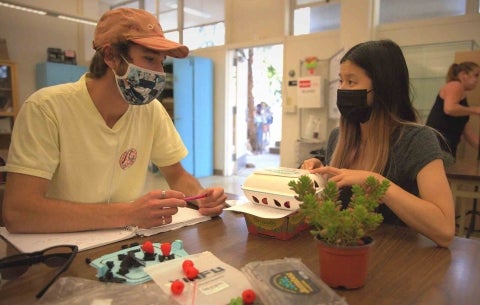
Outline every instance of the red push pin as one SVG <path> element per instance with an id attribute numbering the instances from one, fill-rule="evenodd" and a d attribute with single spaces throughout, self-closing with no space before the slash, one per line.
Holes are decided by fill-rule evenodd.
<path id="1" fill-rule="evenodd" d="M 188 259 L 186 260 L 184 260 L 182 264 L 182 268 L 185 274 L 186 270 L 187 269 L 190 267 L 193 267 L 194 265 L 193 261 Z"/>
<path id="2" fill-rule="evenodd" d="M 171 292 L 175 295 L 179 295 L 183 292 L 184 288 L 184 284 L 183 282 L 179 280 L 176 280 L 171 283 Z"/>
<path id="3" fill-rule="evenodd" d="M 148 241 L 144 242 L 141 248 L 144 253 L 148 254 L 152 254 L 154 253 L 154 249 L 153 245 L 151 241 Z"/>
<path id="4" fill-rule="evenodd" d="M 161 247 L 161 249 L 163 256 L 167 257 L 170 256 L 171 248 L 171 244 L 169 243 L 162 243 L 160 249 Z"/>
<path id="5" fill-rule="evenodd" d="M 198 275 L 199 274 L 199 270 L 196 268 L 192 266 L 191 267 L 187 267 L 184 271 L 185 274 L 188 279 L 191 280 L 195 279 Z"/>
<path id="6" fill-rule="evenodd" d="M 243 303 L 246 304 L 253 304 L 256 298 L 256 296 L 255 292 L 251 289 L 247 289 L 243 291 L 242 294 Z"/>

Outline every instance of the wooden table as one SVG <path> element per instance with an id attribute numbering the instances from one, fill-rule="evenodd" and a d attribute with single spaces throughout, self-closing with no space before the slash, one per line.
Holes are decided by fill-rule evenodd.
<path id="1" fill-rule="evenodd" d="M 430 304 L 441 305 L 478 304 L 480 297 L 480 241 L 456 237 L 449 249 L 436 247 L 434 243 L 404 227 L 396 227 L 384 225 L 374 233 L 375 242 L 365 287 L 354 290 L 336 290 L 338 294 L 345 297 L 349 305 L 399 305 Z M 210 221 L 149 237 L 152 242 L 170 242 L 178 239 L 183 240 L 185 250 L 191 254 L 209 250 L 223 261 L 239 268 L 251 261 L 277 259 L 287 257 L 299 257 L 312 270 L 318 274 L 319 266 L 317 255 L 316 242 L 307 230 L 292 239 L 287 241 L 249 234 L 245 226 L 243 215 L 225 211 L 221 216 Z M 35 272 L 40 266 L 34 266 L 22 277 L 9 282 L 5 281 L 0 288 L 0 304 L 31 304 L 35 302 L 34 296 L 53 273 Z M 129 240 L 81 252 L 77 256 L 65 275 L 91 279 L 95 279 L 96 270 L 85 263 L 86 258 L 93 259 L 120 249 L 121 245 L 136 242 L 142 243 L 148 238 L 135 238 Z M 16 252 L 11 245 L 1 239 L 0 248 L 6 246 L 9 253 Z"/>
<path id="2" fill-rule="evenodd" d="M 477 211 L 477 201 L 480 197 L 480 193 L 478 192 L 480 185 L 480 162 L 476 161 L 458 161 L 454 164 L 446 169 L 448 178 L 451 186 L 453 197 L 458 208 L 459 220 L 459 226 L 458 235 L 464 235 L 465 221 L 465 217 L 467 213 L 471 213 L 471 217 L 467 232 L 465 233 L 466 237 L 470 237 L 470 235 L 475 229 L 475 223 Z M 464 200 L 465 199 L 473 199 L 472 211 L 467 211 L 466 205 L 471 203 Z"/>

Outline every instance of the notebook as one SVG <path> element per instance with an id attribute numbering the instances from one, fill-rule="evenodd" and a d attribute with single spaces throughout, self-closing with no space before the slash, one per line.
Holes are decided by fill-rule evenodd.
<path id="1" fill-rule="evenodd" d="M 5 227 L 0 227 L 0 235 L 10 242 L 17 249 L 22 252 L 32 252 L 41 250 L 55 245 L 66 244 L 76 244 L 80 251 L 86 250 L 138 236 L 149 236 L 168 231 L 210 220 L 211 217 L 201 215 L 197 210 L 189 208 L 178 208 L 178 213 L 174 215 L 172 223 L 165 225 L 148 229 L 142 229 L 135 227 L 131 227 L 123 229 L 115 229 L 65 233 L 37 234 L 17 234 L 9 233 Z"/>

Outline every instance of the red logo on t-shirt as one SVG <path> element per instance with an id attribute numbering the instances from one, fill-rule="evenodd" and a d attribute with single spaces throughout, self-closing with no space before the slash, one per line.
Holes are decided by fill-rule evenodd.
<path id="1" fill-rule="evenodd" d="M 137 157 L 137 153 L 136 149 L 132 148 L 130 149 L 129 149 L 122 154 L 119 161 L 120 167 L 123 169 L 125 169 L 129 167 L 134 164 Z"/>

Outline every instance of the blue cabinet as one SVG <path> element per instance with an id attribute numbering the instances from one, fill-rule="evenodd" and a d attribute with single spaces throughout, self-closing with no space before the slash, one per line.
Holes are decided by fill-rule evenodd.
<path id="1" fill-rule="evenodd" d="M 189 172 L 196 177 L 203 177 L 213 175 L 213 63 L 211 59 L 199 57 L 192 56 L 182 59 L 173 59 L 173 88 L 174 110 L 174 123 L 189 152 L 188 156 L 181 162 L 184 168 Z"/>
<path id="2" fill-rule="evenodd" d="M 83 66 L 66 64 L 50 62 L 44 62 L 36 65 L 36 85 L 37 89 L 49 86 L 70 82 L 74 82 L 78 80 L 83 74 L 87 72 L 87 67 Z"/>

